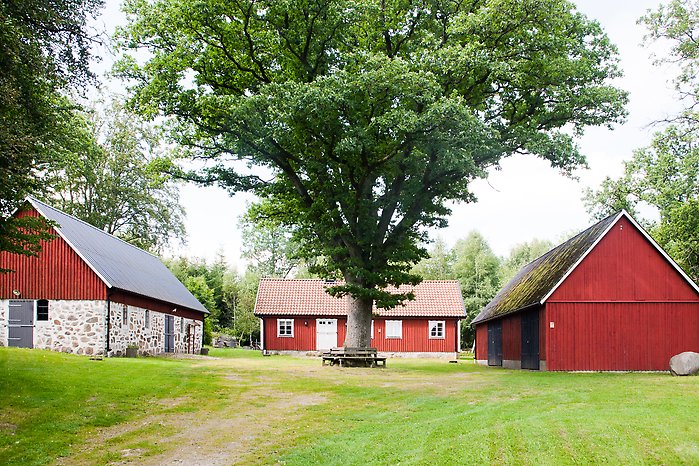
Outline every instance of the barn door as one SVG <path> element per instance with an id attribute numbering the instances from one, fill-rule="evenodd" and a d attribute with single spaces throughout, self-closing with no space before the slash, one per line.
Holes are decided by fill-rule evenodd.
<path id="1" fill-rule="evenodd" d="M 27 348 L 33 348 L 34 319 L 35 305 L 35 301 L 24 301 L 10 300 L 9 305 L 8 334 L 8 346 Z"/>
<path id="2" fill-rule="evenodd" d="M 167 353 L 174 352 L 174 317 L 166 314 L 165 319 L 165 344 L 164 351 Z"/>
<path id="3" fill-rule="evenodd" d="M 521 319 L 521 334 L 522 339 L 521 356 L 521 369 L 528 369 L 539 370 L 539 362 L 540 358 L 539 351 L 539 315 L 538 310 L 527 312 L 522 314 Z"/>
<path id="4" fill-rule="evenodd" d="M 502 321 L 488 322 L 488 366 L 502 366 Z"/>

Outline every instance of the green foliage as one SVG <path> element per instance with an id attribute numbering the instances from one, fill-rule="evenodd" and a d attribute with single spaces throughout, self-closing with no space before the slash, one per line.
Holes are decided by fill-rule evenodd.
<path id="1" fill-rule="evenodd" d="M 564 127 L 578 134 L 586 127 L 621 120 L 626 94 L 606 84 L 607 78 L 619 76 L 614 49 L 598 24 L 574 11 L 570 2 L 559 0 L 492 0 L 485 2 L 437 1 L 426 2 L 329 0 L 309 1 L 131 0 L 124 5 L 130 22 L 120 33 L 120 48 L 131 53 L 122 59 L 115 70 L 131 84 L 132 106 L 145 115 L 174 117 L 178 124 L 172 135 L 194 155 L 218 162 L 197 174 L 199 181 L 219 184 L 231 190 L 253 189 L 262 200 L 259 209 L 282 224 L 293 226 L 301 257 L 329 259 L 316 264 L 313 271 L 327 275 L 342 274 L 346 284 L 330 289 L 337 295 L 349 294 L 390 308 L 409 296 L 390 295 L 382 290 L 387 284 L 416 283 L 420 278 L 409 269 L 427 254 L 421 244 L 428 228 L 444 226 L 450 212 L 446 200 L 474 201 L 468 184 L 511 153 L 528 152 L 567 172 L 585 163 Z M 272 172 L 263 179 L 229 160 L 241 160 Z M 134 53 L 146 49 L 149 59 L 140 65 Z"/>
<path id="2" fill-rule="evenodd" d="M 74 108 L 61 94 L 65 89 L 83 86 L 91 77 L 88 67 L 90 40 L 86 26 L 88 19 L 95 16 L 102 4 L 102 0 L 73 0 L 62 2 L 51 2 L 43 0 L 0 2 L 0 128 L 0 233 L 0 246 L 22 254 L 36 251 L 22 249 L 23 233 L 18 232 L 18 222 L 9 220 L 10 214 L 20 205 L 27 195 L 42 191 L 42 172 L 65 150 L 64 141 L 70 134 L 70 124 Z"/>
<path id="3" fill-rule="evenodd" d="M 455 255 L 454 250 L 449 249 L 445 242 L 439 237 L 434 243 L 433 247 L 430 249 L 428 257 L 424 258 L 413 267 L 411 273 L 418 275 L 423 279 L 434 280 L 454 279 L 454 272 L 453 268 L 455 259 Z"/>
<path id="4" fill-rule="evenodd" d="M 162 157 L 166 156 L 159 132 L 114 101 L 101 111 L 96 105 L 89 113 L 75 114 L 68 124 L 72 129 L 67 151 L 44 172 L 44 184 L 48 187 L 43 199 L 60 209 L 89 223 L 94 226 L 146 250 L 160 251 L 172 238 L 184 238 L 183 210 L 179 203 L 178 189 L 171 176 L 159 170 Z"/>
<path id="5" fill-rule="evenodd" d="M 523 267 L 547 252 L 555 246 L 553 243 L 547 240 L 533 239 L 533 240 L 515 245 L 511 250 L 509 257 L 502 261 L 500 272 L 500 279 L 502 284 L 506 283 L 518 273 Z"/>
<path id="6" fill-rule="evenodd" d="M 291 237 L 291 230 L 278 223 L 268 219 L 254 218 L 254 211 L 242 218 L 239 223 L 243 243 L 241 256 L 249 261 L 248 268 L 251 272 L 263 277 L 270 277 L 285 278 L 300 264 L 300 260 L 295 256 L 298 247 Z"/>
<path id="7" fill-rule="evenodd" d="M 249 344 L 259 339 L 259 319 L 254 316 L 254 308 L 260 278 L 258 274 L 249 271 L 240 276 L 226 264 L 225 258 L 220 253 L 212 265 L 202 259 L 182 257 L 163 261 L 171 271 L 210 312 L 206 320 L 205 331 L 226 333 L 235 336 L 241 344 Z"/>
<path id="8" fill-rule="evenodd" d="M 501 284 L 499 274 L 500 260 L 494 253 L 483 236 L 477 232 L 471 231 L 465 239 L 458 240 L 454 247 L 455 260 L 453 268 L 455 277 L 459 280 L 466 310 L 466 317 L 462 326 L 462 345 L 467 348 L 472 346 L 475 336 L 475 329 L 470 326 L 471 322 L 498 292 Z"/>

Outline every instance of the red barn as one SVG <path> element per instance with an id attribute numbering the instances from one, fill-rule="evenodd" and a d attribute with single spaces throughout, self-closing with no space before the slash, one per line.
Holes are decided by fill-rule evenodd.
<path id="1" fill-rule="evenodd" d="M 170 272 L 157 257 L 31 197 L 17 216 L 42 216 L 56 223 L 53 233 L 57 236 L 51 241 L 42 243 L 42 251 L 34 258 L 0 251 L 0 269 L 9 269 L 15 272 L 0 273 L 0 345 L 45 349 L 88 355 L 122 355 L 128 347 L 137 347 L 140 353 L 184 352 L 199 353 L 202 343 L 203 320 L 208 311 Z"/>
<path id="2" fill-rule="evenodd" d="M 482 364 L 512 368 L 571 371 L 576 370 L 594 371 L 667 370 L 670 357 L 684 351 L 699 351 L 699 288 L 681 269 L 625 211 L 599 222 L 525 266 L 473 320 L 476 330 L 476 361 Z"/>
<path id="3" fill-rule="evenodd" d="M 281 279 L 263 278 L 260 282 L 254 314 L 261 318 L 261 339 L 263 349 L 271 351 L 319 351 L 341 346 L 345 341 L 348 303 L 346 298 L 335 298 L 325 292 L 326 287 L 336 284 L 318 279 Z M 372 323 L 372 345 L 381 352 L 396 353 L 424 353 L 452 355 L 460 349 L 460 320 L 466 315 L 458 281 L 433 281 L 427 280 L 414 287 L 402 286 L 397 292 L 414 291 L 415 299 L 393 309 L 374 309 L 374 319 Z"/>

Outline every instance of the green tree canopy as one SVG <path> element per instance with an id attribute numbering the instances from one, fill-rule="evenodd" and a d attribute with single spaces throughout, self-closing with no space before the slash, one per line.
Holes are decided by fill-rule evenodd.
<path id="1" fill-rule="evenodd" d="M 453 250 L 450 250 L 444 241 L 439 237 L 434 243 L 428 253 L 428 257 L 424 258 L 413 267 L 411 273 L 418 275 L 423 279 L 436 280 L 454 279 L 455 276 L 453 268 L 455 257 Z"/>
<path id="2" fill-rule="evenodd" d="M 512 248 L 508 257 L 503 260 L 500 271 L 500 279 L 502 284 L 505 284 L 519 272 L 523 267 L 547 252 L 555 246 L 551 241 L 538 239 L 535 238 L 530 241 L 518 244 Z"/>
<path id="3" fill-rule="evenodd" d="M 60 2 L 41 0 L 11 1 L 3 0 L 0 5 L 0 112 L 0 249 L 16 253 L 33 254 L 39 249 L 39 234 L 48 225 L 30 219 L 18 220 L 9 217 L 27 195 L 42 190 L 41 173 L 63 150 L 63 143 L 70 130 L 66 123 L 71 117 L 74 107 L 61 95 L 61 91 L 71 88 L 79 88 L 92 78 L 88 65 L 90 57 L 89 50 L 92 40 L 86 28 L 87 19 L 95 16 L 103 0 L 73 0 Z"/>
<path id="4" fill-rule="evenodd" d="M 614 49 L 598 23 L 587 19 L 565 0 L 492 0 L 472 3 L 453 0 L 385 1 L 324 0 L 314 1 L 128 0 L 124 6 L 130 22 L 120 35 L 122 50 L 147 50 L 147 60 L 139 62 L 136 54 L 124 56 L 116 71 L 130 82 L 134 107 L 145 115 L 173 117 L 178 124 L 173 134 L 196 157 L 213 160 L 198 176 L 201 181 L 217 183 L 231 190 L 252 189 L 260 196 L 266 215 L 292 226 L 304 257 L 328 257 L 316 270 L 328 275 L 340 271 L 345 283 L 329 290 L 337 295 L 350 294 L 347 345 L 369 345 L 372 302 L 387 308 L 409 297 L 385 293 L 386 285 L 419 282 L 409 268 L 427 254 L 422 245 L 427 228 L 444 226 L 450 212 L 446 200 L 474 201 L 469 184 L 511 153 L 530 153 L 567 172 L 585 162 L 568 131 L 579 135 L 585 127 L 620 121 L 626 94 L 607 84 L 607 78 L 619 76 Z M 268 169 L 269 177 L 243 170 L 237 160 Z"/>
<path id="5" fill-rule="evenodd" d="M 64 154 L 46 169 L 43 176 L 43 182 L 46 187 L 45 200 L 62 210 L 146 250 L 159 251 L 173 239 L 183 239 L 185 233 L 183 221 L 184 212 L 179 203 L 179 193 L 173 178 L 160 170 L 160 157 L 166 155 L 160 133 L 136 115 L 126 111 L 115 101 L 103 109 L 94 106 L 91 112 L 76 113 L 71 120 L 71 141 Z"/>

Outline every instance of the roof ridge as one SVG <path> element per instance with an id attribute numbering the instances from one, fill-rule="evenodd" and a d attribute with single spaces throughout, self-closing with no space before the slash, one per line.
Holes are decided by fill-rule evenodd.
<path id="1" fill-rule="evenodd" d="M 39 200 L 31 196 L 27 196 L 27 200 L 38 210 L 37 206 L 33 203 L 37 203 L 44 207 L 52 209 L 77 221 L 103 234 L 108 235 L 114 238 L 131 247 L 150 255 L 155 258 L 159 259 L 158 256 L 144 249 L 138 247 L 122 239 L 115 235 L 105 231 L 79 218 L 42 201 Z M 40 213 L 45 216 L 41 211 Z"/>

